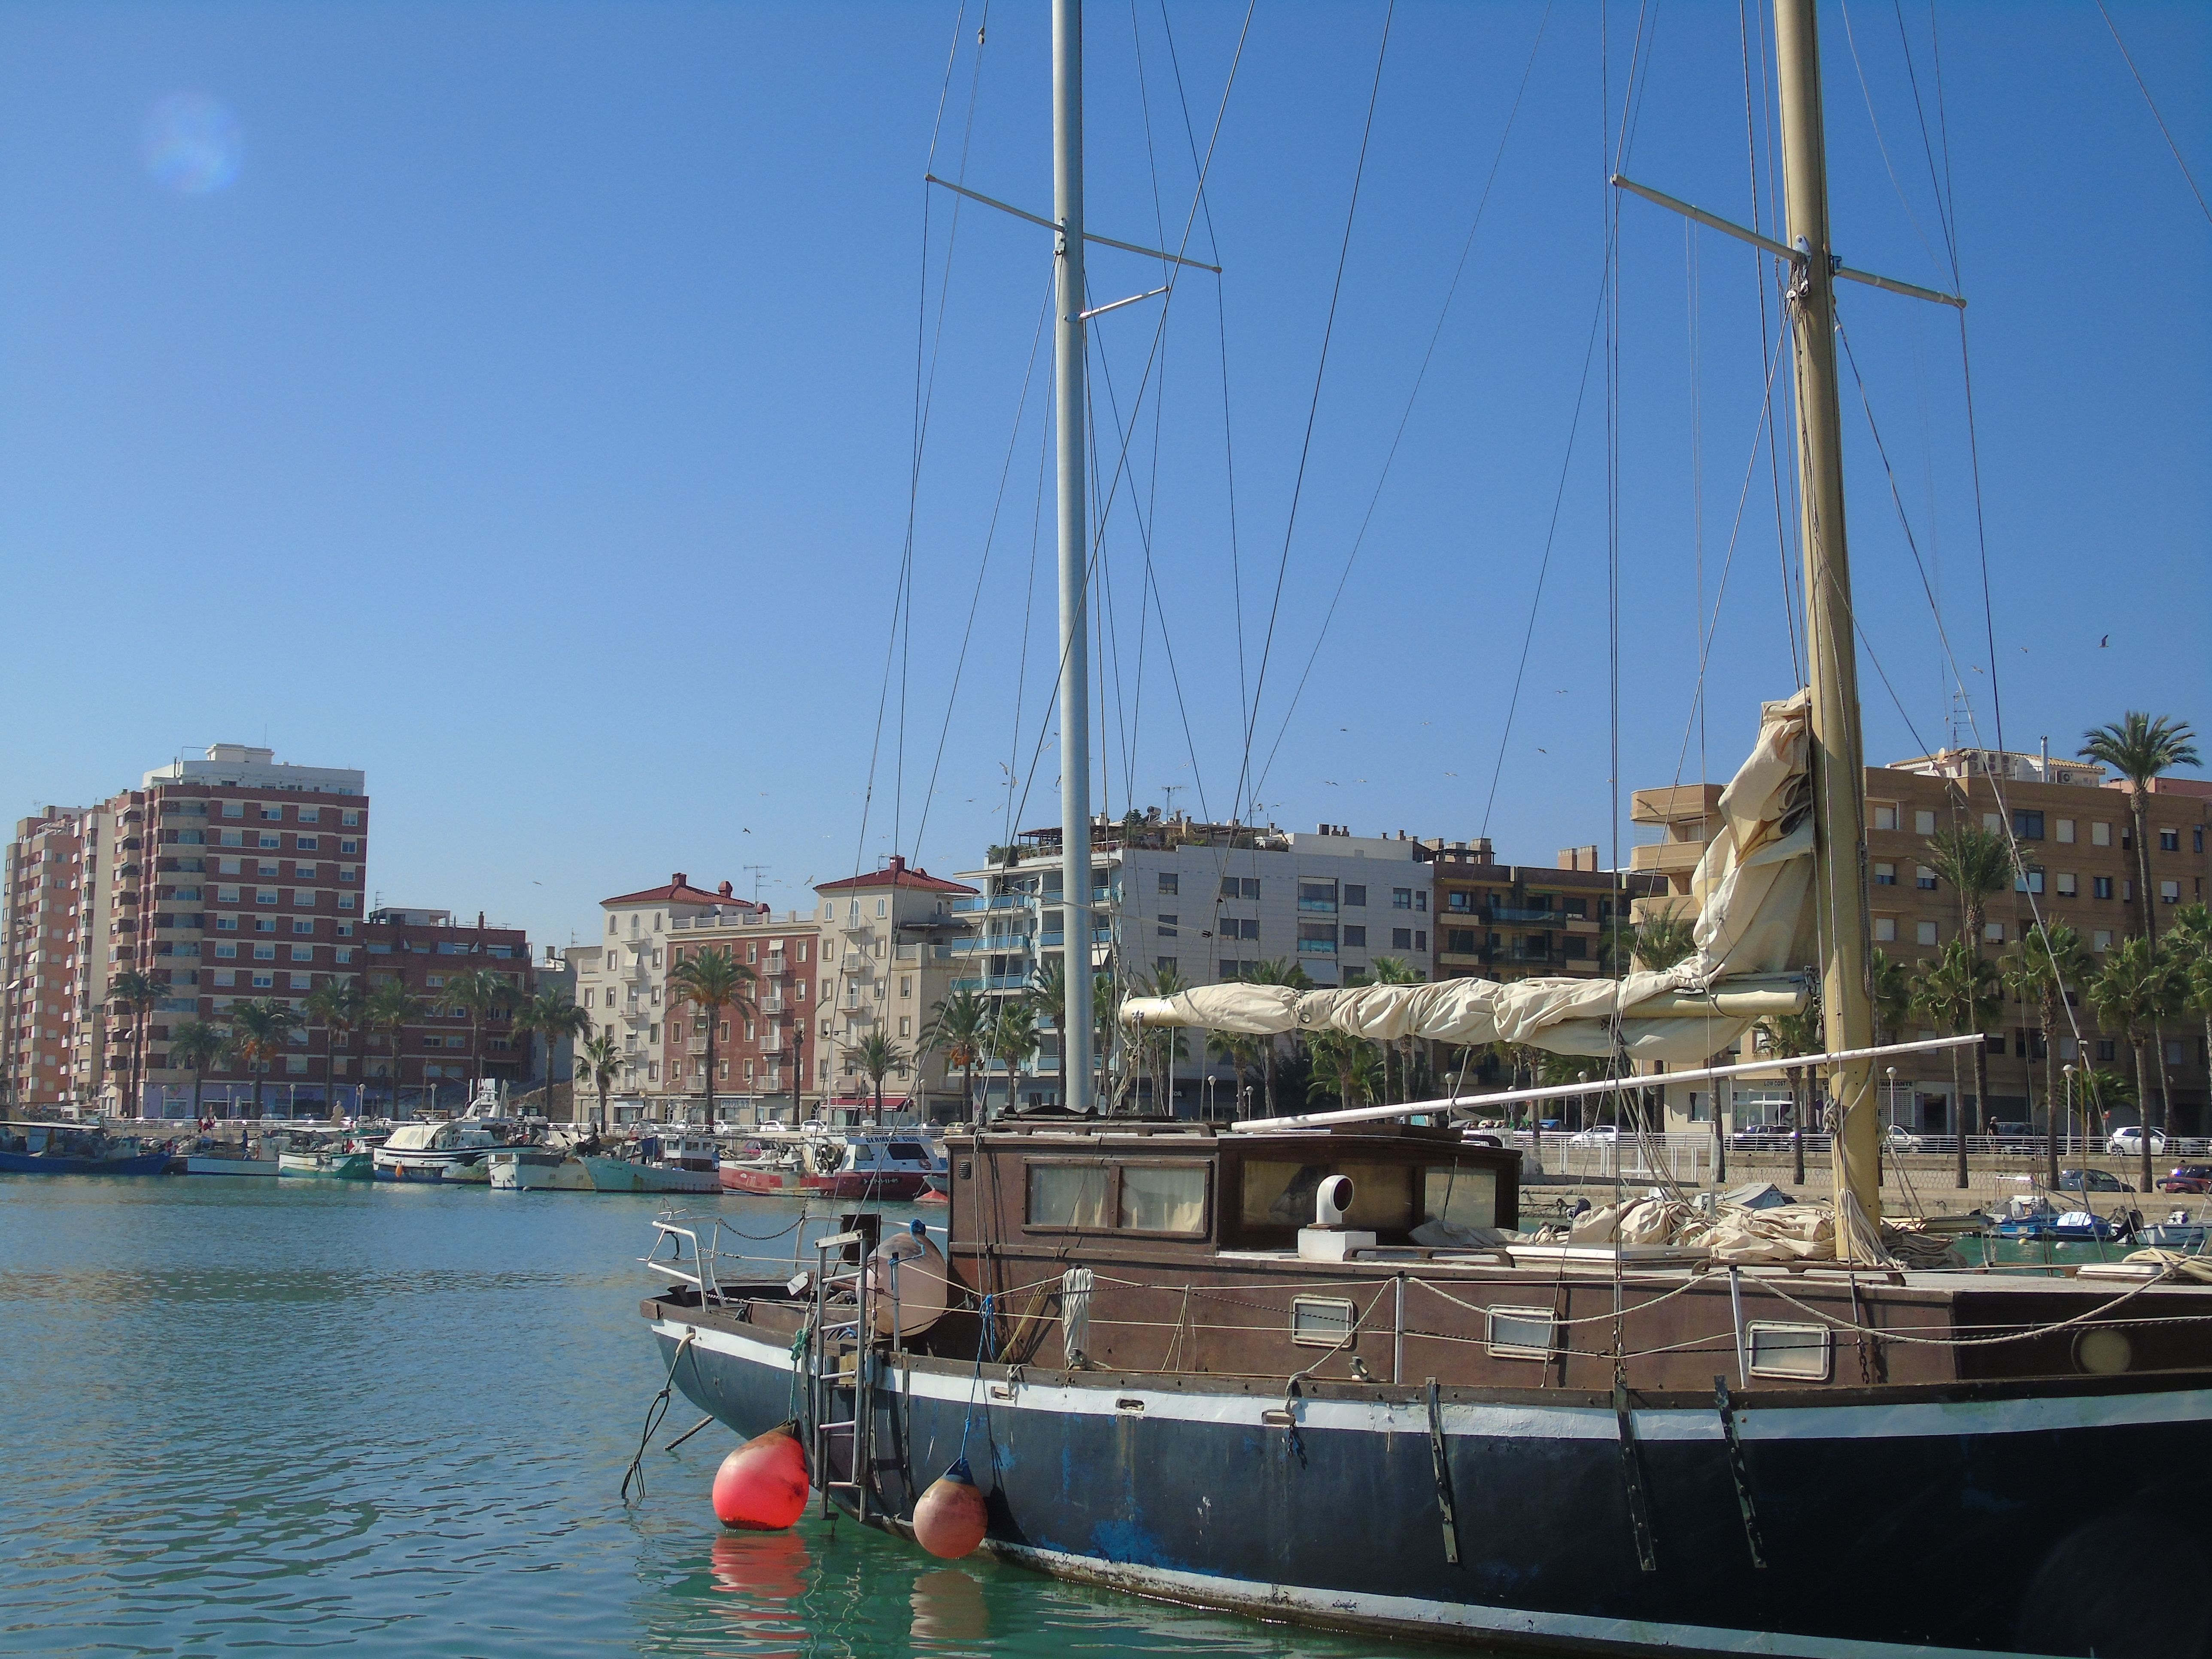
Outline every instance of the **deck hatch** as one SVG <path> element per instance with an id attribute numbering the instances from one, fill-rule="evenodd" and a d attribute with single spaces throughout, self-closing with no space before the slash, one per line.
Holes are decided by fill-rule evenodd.
<path id="1" fill-rule="evenodd" d="M 1753 1322 L 1747 1327 L 1751 1375 L 1802 1381 L 1826 1382 L 1831 1377 L 1832 1357 L 1832 1333 L 1826 1325 Z"/>
<path id="2" fill-rule="evenodd" d="M 1494 1358 L 1548 1359 L 1553 1352 L 1555 1319 L 1551 1309 L 1534 1307 L 1494 1306 L 1486 1314 L 1486 1338 L 1488 1352 Z"/>

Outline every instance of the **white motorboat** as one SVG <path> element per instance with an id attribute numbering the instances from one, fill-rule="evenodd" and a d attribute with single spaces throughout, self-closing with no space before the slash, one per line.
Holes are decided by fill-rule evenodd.
<path id="1" fill-rule="evenodd" d="M 487 1160 L 489 1185 L 495 1191 L 595 1191 L 592 1176 L 582 1159 L 566 1150 L 544 1146 L 504 1148 L 491 1153 Z"/>
<path id="2" fill-rule="evenodd" d="M 638 1193 L 710 1193 L 721 1191 L 719 1145 L 707 1135 L 643 1136 L 617 1153 L 580 1158 L 594 1191 Z"/>
<path id="3" fill-rule="evenodd" d="M 374 1177 L 380 1181 L 480 1182 L 487 1179 L 486 1164 L 491 1153 L 509 1144 L 504 1123 L 465 1117 L 440 1123 L 417 1122 L 399 1125 L 374 1153 Z"/>

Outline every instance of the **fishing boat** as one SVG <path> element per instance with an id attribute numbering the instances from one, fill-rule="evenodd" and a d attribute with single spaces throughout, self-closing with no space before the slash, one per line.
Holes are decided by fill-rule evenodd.
<path id="1" fill-rule="evenodd" d="M 945 1168 L 944 1151 L 925 1137 L 911 1131 L 848 1130 L 833 1136 L 811 1136 L 720 1165 L 720 1180 L 725 1189 L 757 1195 L 893 1202 L 914 1200 L 922 1193 L 933 1176 L 941 1176 Z"/>
<path id="2" fill-rule="evenodd" d="M 595 1190 L 591 1174 L 581 1158 L 567 1149 L 541 1145 L 504 1148 L 490 1154 L 487 1161 L 489 1186 L 495 1191 L 564 1191 L 587 1192 Z"/>
<path id="3" fill-rule="evenodd" d="M 113 1175 L 152 1176 L 166 1173 L 173 1156 L 166 1146 L 148 1147 L 136 1136 L 112 1136 L 98 1127 L 44 1122 L 0 1122 L 0 1173 L 38 1175 Z"/>
<path id="4" fill-rule="evenodd" d="M 374 1177 L 374 1146 L 369 1139 L 349 1131 L 292 1131 L 276 1154 L 279 1177 L 365 1181 Z"/>
<path id="5" fill-rule="evenodd" d="M 507 1145 L 513 1137 L 511 1127 L 502 1121 L 461 1117 L 438 1123 L 421 1122 L 400 1124 L 373 1153 L 374 1176 L 380 1181 L 463 1183 L 488 1181 L 487 1162 L 491 1153 Z"/>
<path id="6" fill-rule="evenodd" d="M 602 1193 L 708 1193 L 721 1191 L 719 1145 L 708 1135 L 681 1134 L 641 1136 L 617 1153 L 587 1156 L 580 1158 L 593 1190 Z"/>
<path id="7" fill-rule="evenodd" d="M 1867 829 L 1838 404 L 1834 284 L 1850 279 L 1945 304 L 1957 298 L 1845 268 L 1831 251 L 1815 0 L 1771 0 L 1787 230 L 1771 239 L 1618 176 L 1615 185 L 1758 246 L 1782 266 L 1790 330 L 1807 684 L 1765 707 L 1753 750 L 1724 791 L 1692 883 L 1697 950 L 1676 968 L 1598 980 L 1451 981 L 1316 990 L 1234 982 L 1124 1002 L 1125 1026 L 1484 1044 L 1505 1039 L 1589 1060 L 1593 1080 L 1490 1094 L 1480 1109 L 1597 1097 L 1630 1121 L 1658 1064 L 1672 1085 L 1747 1075 L 1772 1061 L 1714 1065 L 1762 1016 L 1814 1015 L 1829 1120 L 1832 1204 L 1696 1207 L 1662 1194 L 1583 1215 L 1562 1231 L 1521 1227 L 1519 1152 L 1464 1139 L 1465 1109 L 1443 1099 L 1208 1125 L 1095 1116 L 1090 984 L 1073 973 L 1060 1026 L 1066 1109 L 954 1134 L 943 1255 L 901 1258 L 864 1213 L 819 1243 L 814 1271 L 732 1274 L 728 1261 L 651 1261 L 665 1285 L 641 1307 L 675 1386 L 744 1438 L 793 1414 L 823 1504 L 906 1537 L 933 1483 L 970 1474 L 985 1501 L 984 1551 L 1040 1571 L 1173 1600 L 1480 1649 L 1820 1656 L 1998 1652 L 2157 1658 L 2212 1652 L 2212 1612 L 2193 1576 L 2212 1544 L 2194 1473 L 2212 1449 L 2212 1291 L 2157 1254 L 2058 1275 L 1939 1270 L 1948 1243 L 1881 1220 L 1878 1067 L 1887 1057 L 1981 1042 L 1979 1036 L 1877 1044 L 1868 987 Z M 1053 0 L 1062 830 L 1065 936 L 1090 937 L 1085 461 L 1080 0 Z M 2050 1502 L 2053 1479 L 2094 1470 L 2067 1505 Z"/>
<path id="8" fill-rule="evenodd" d="M 272 1130 L 265 1132 L 257 1140 L 240 1128 L 238 1139 L 227 1141 L 210 1135 L 198 1137 L 184 1152 L 185 1173 L 196 1176 L 274 1177 L 279 1173 L 279 1160 Z"/>

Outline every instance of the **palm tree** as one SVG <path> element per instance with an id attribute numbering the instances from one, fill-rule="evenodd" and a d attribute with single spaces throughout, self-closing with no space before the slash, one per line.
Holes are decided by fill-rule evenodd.
<path id="1" fill-rule="evenodd" d="M 292 1032 L 303 1027 L 302 1016 L 288 1004 L 270 1000 L 250 1002 L 234 1003 L 229 1011 L 232 1043 L 252 1074 L 252 1116 L 258 1120 L 262 1116 L 262 1079 L 272 1060 L 283 1052 Z"/>
<path id="2" fill-rule="evenodd" d="M 1188 1047 L 1181 1031 L 1170 1026 L 1144 1032 L 1139 1039 L 1148 1068 L 1152 1073 L 1155 1109 L 1159 1106 L 1162 1073 L 1166 1079 L 1167 1115 L 1173 1115 L 1175 1063 L 1188 1055 Z M 1138 979 L 1133 988 L 1139 996 L 1170 998 L 1188 988 L 1188 982 L 1175 967 L 1161 967 Z"/>
<path id="3" fill-rule="evenodd" d="M 1206 1034 L 1206 1048 L 1208 1058 L 1230 1063 L 1233 1072 L 1236 1105 L 1231 1116 L 1242 1117 L 1246 1074 L 1258 1065 L 1261 1039 L 1255 1035 L 1213 1030 Z"/>
<path id="4" fill-rule="evenodd" d="M 1270 959 L 1254 963 L 1245 970 L 1242 977 L 1248 983 L 1285 987 L 1301 991 L 1312 988 L 1312 981 L 1301 963 L 1283 959 Z M 1276 1096 L 1277 1037 L 1270 1036 L 1262 1038 L 1261 1049 L 1266 1105 L 1268 1116 L 1276 1115 Z M 1291 1038 L 1293 1045 L 1299 1040 L 1294 1034 Z"/>
<path id="5" fill-rule="evenodd" d="M 2054 1189 L 2057 1182 L 2057 1067 L 2058 1027 L 2069 989 L 2081 986 L 2092 969 L 2090 957 L 2076 931 L 2063 925 L 2039 922 L 2024 934 L 2019 951 L 2007 963 L 2002 975 L 2007 990 L 2023 1002 L 2036 1006 L 2045 1048 L 2046 1133 L 2046 1174 Z"/>
<path id="6" fill-rule="evenodd" d="M 963 1077 L 963 1110 L 965 1121 L 973 1122 L 976 1118 L 974 1083 L 975 1066 L 983 1058 L 990 1020 L 989 1006 L 985 999 L 974 991 L 957 991 L 935 1004 L 922 1042 L 923 1053 L 942 1053 L 948 1066 L 960 1069 Z"/>
<path id="7" fill-rule="evenodd" d="M 196 1125 L 201 1117 L 202 1085 L 204 1070 L 228 1054 L 231 1042 L 228 1034 L 214 1024 L 194 1018 L 182 1022 L 170 1030 L 169 1063 L 189 1069 L 192 1074 L 192 1116 Z"/>
<path id="8" fill-rule="evenodd" d="M 1911 980 L 1907 966 L 1877 946 L 1872 951 L 1869 963 L 1870 1003 L 1880 1043 L 1898 1042 L 1906 1018 L 1910 1017 L 1912 997 Z"/>
<path id="9" fill-rule="evenodd" d="M 304 1000 L 303 1011 L 309 1019 L 325 1025 L 328 1033 L 327 1048 L 334 1057 L 339 1042 L 349 1039 L 362 1023 L 366 1012 L 367 995 L 357 977 L 328 978 Z M 335 1113 L 335 1085 L 331 1085 L 331 1105 Z"/>
<path id="10" fill-rule="evenodd" d="M 1387 956 L 1373 957 L 1367 976 L 1368 981 L 1377 984 L 1408 984 L 1425 982 L 1425 975 L 1402 959 Z M 1412 1063 L 1414 1041 L 1411 1036 L 1397 1039 L 1400 1050 L 1400 1099 L 1410 1100 L 1413 1097 L 1411 1085 Z M 1390 1104 L 1389 1060 L 1390 1043 L 1379 1044 L 1382 1062 L 1381 1103 Z"/>
<path id="11" fill-rule="evenodd" d="M 2133 1050 L 2136 1093 L 2141 1104 L 2140 1191 L 2151 1192 L 2151 1117 L 2148 1085 L 2146 1048 L 2161 1017 L 2172 1010 L 2179 1000 L 2177 975 L 2148 937 L 2126 939 L 2107 955 L 2102 967 L 2085 988 L 2101 1027 L 2127 1041 Z"/>
<path id="12" fill-rule="evenodd" d="M 668 979 L 674 999 L 698 1009 L 706 1031 L 706 1119 L 710 1128 L 714 1123 L 717 1028 L 720 1011 L 726 1007 L 744 1017 L 755 1013 L 755 1006 L 744 993 L 757 979 L 752 969 L 737 962 L 732 950 L 717 946 L 697 950 L 674 966 Z"/>
<path id="13" fill-rule="evenodd" d="M 548 986 L 525 998 L 516 1013 L 513 1029 L 528 1041 L 533 1036 L 543 1036 L 546 1046 L 545 1083 L 546 1115 L 550 1118 L 555 1052 L 560 1041 L 589 1036 L 593 1028 L 590 1014 L 577 1006 L 568 991 Z M 573 1085 L 571 1119 L 574 1115 Z"/>
<path id="14" fill-rule="evenodd" d="M 1055 1030 L 1064 1018 L 1066 1004 L 1066 959 L 1055 958 L 1036 968 L 1021 994 L 1039 1026 L 1048 1021 Z M 1112 975 L 1100 970 L 1092 978 L 1092 1050 L 1094 1063 L 1101 1078 L 1111 1071 L 1110 1060 L 1115 1037 L 1119 994 Z M 1064 1073 L 1066 1048 L 1063 1043 L 1060 1095 L 1063 1105 L 1072 1098 Z"/>
<path id="15" fill-rule="evenodd" d="M 1818 1012 L 1809 1008 L 1801 1013 L 1774 1015 L 1760 1018 L 1755 1028 L 1769 1054 L 1784 1060 L 1823 1051 L 1823 1031 Z M 1810 1115 L 1811 1082 L 1803 1067 L 1785 1067 L 1795 1133 L 1793 1153 L 1802 1164 L 1802 1134 Z M 1794 1179 L 1802 1183 L 1802 1171 Z"/>
<path id="16" fill-rule="evenodd" d="M 143 1103 L 139 1097 L 140 1071 L 148 1018 L 167 988 L 149 975 L 135 969 L 126 969 L 110 979 L 106 995 L 108 1000 L 118 1006 L 118 1012 L 128 1013 L 132 1027 L 131 1047 L 127 1062 L 130 1115 L 139 1116 Z"/>
<path id="17" fill-rule="evenodd" d="M 428 1006 L 396 978 L 375 985 L 369 994 L 363 1017 L 365 1027 L 386 1034 L 391 1046 L 391 1079 L 392 1116 L 396 1120 L 399 1115 L 402 1060 L 402 1034 L 405 1027 L 422 1024 L 428 1016 Z"/>
<path id="18" fill-rule="evenodd" d="M 1988 899 L 2007 890 L 2015 878 L 2016 861 L 2010 837 L 1984 828 L 1969 825 L 1941 830 L 1927 842 L 1929 864 L 1940 880 L 1948 883 L 1957 892 L 1962 908 L 1963 936 L 1976 963 L 1981 963 Z M 1977 1104 L 1985 1127 L 1994 1115 L 1990 1097 L 1986 1044 L 1973 1048 L 1973 1066 Z M 1966 1127 L 1962 1111 L 1960 1126 L 1962 1137 Z M 1978 984 L 1979 968 L 1972 972 Z"/>
<path id="19" fill-rule="evenodd" d="M 579 1050 L 579 1075 L 596 1091 L 599 1104 L 597 1128 L 609 1127 L 607 1101 L 610 1088 L 620 1079 L 625 1063 L 625 1054 L 611 1026 L 587 1037 Z"/>
<path id="20" fill-rule="evenodd" d="M 1954 939 L 1935 957 L 1918 963 L 1913 977 L 1913 1007 L 1933 1025 L 1954 1036 L 1988 1031 L 2002 1022 L 2004 993 L 1996 969 L 1964 939 Z M 1951 1049 L 1955 1101 L 1954 1126 L 1956 1143 L 1955 1185 L 1962 1190 L 1968 1185 L 1966 1137 L 1969 1126 L 1965 1115 L 1958 1048 Z M 1986 1044 L 1974 1044 L 1976 1079 L 1984 1091 L 1983 1100 L 1986 1109 Z"/>
<path id="21" fill-rule="evenodd" d="M 880 1030 L 871 1030 L 859 1043 L 848 1046 L 846 1051 L 848 1060 L 857 1063 L 859 1068 L 870 1080 L 873 1099 L 872 1122 L 880 1127 L 883 1115 L 883 1081 L 885 1075 L 896 1068 L 902 1071 L 908 1060 L 906 1053 Z"/>
<path id="22" fill-rule="evenodd" d="M 2190 724 L 2129 709 L 2119 720 L 2086 732 L 2080 756 L 2110 767 L 2130 782 L 2129 800 L 2138 868 L 2138 886 L 2145 937 L 2155 940 L 2154 912 L 2147 841 L 2148 799 L 2153 780 L 2176 766 L 2202 764 Z"/>
<path id="23" fill-rule="evenodd" d="M 1016 1081 L 1020 1067 L 1038 1052 L 1040 1044 L 1035 1009 L 1028 1001 L 1010 999 L 1001 1002 L 988 1027 L 988 1052 L 1004 1064 L 1007 1076 L 1007 1105 L 1011 1111 L 1013 1103 Z"/>
<path id="24" fill-rule="evenodd" d="M 471 1085 L 481 1079 L 482 1026 L 487 1018 L 512 1010 L 520 996 L 519 988 L 508 976 L 488 969 L 477 969 L 447 977 L 439 1000 L 462 1009 L 469 1018 L 471 1032 Z"/>
<path id="25" fill-rule="evenodd" d="M 1601 950 L 1607 966 L 1626 969 L 1636 963 L 1650 971 L 1664 971 L 1696 953 L 1695 918 L 1663 911 L 1624 924 L 1617 924 Z"/>
<path id="26" fill-rule="evenodd" d="M 1382 1081 L 1382 1063 L 1376 1046 L 1367 1040 L 1336 1030 L 1320 1030 L 1309 1036 L 1307 1046 L 1312 1059 L 1312 1070 L 1307 1091 L 1309 1101 L 1334 1097 L 1347 1109 L 1373 1102 Z"/>
<path id="27" fill-rule="evenodd" d="M 2085 1141 L 2094 1142 L 2103 1130 L 2110 1112 L 2115 1107 L 2134 1103 L 2134 1091 L 2123 1073 L 2109 1069 L 2086 1069 L 2076 1077 L 2075 1085 L 2082 1103 L 2085 1119 L 2096 1127 L 2085 1132 Z"/>

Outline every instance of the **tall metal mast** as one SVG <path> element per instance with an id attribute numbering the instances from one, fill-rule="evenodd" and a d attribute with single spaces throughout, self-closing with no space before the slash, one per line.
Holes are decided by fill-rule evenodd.
<path id="1" fill-rule="evenodd" d="M 1086 591 L 1088 523 L 1085 443 L 1086 429 L 1082 97 L 1082 0 L 1053 0 L 1054 218 L 1057 233 L 1055 349 L 1060 644 L 1060 690 L 1063 933 L 1066 997 L 1060 1019 L 1062 1105 L 1075 1112 L 1088 1109 L 1092 1097 L 1092 999 L 1089 904 L 1091 890 Z"/>
<path id="2" fill-rule="evenodd" d="M 1825 960 L 1822 1004 L 1824 1048 L 1831 1053 L 1872 1045 L 1863 763 L 1844 503 L 1831 246 L 1815 0 L 1774 0 L 1775 38 L 1784 150 L 1788 240 L 1795 254 L 1791 296 L 1803 576 L 1811 708 L 1816 848 L 1814 900 Z M 1832 1154 L 1838 1202 L 1848 1189 L 1871 1220 L 1879 1220 L 1878 1120 L 1872 1060 L 1837 1065 L 1828 1074 L 1828 1097 L 1841 1110 Z M 1849 1250 L 1844 1228 L 1838 1227 L 1838 1255 Z"/>

